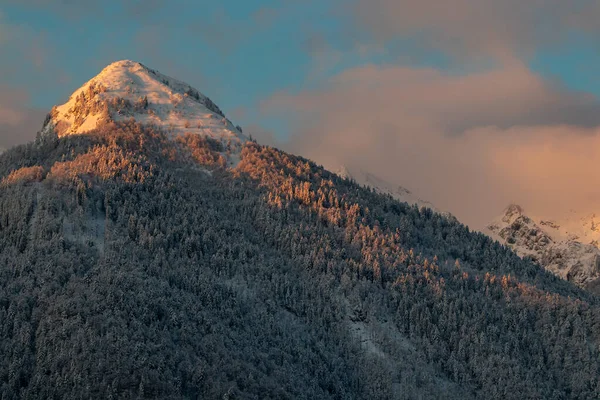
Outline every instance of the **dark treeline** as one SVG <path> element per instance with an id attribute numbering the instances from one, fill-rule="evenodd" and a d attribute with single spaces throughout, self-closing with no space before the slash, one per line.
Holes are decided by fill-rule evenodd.
<path id="1" fill-rule="evenodd" d="M 224 169 L 227 144 L 191 135 L 168 141 L 161 132 L 132 123 L 108 124 L 92 134 L 59 139 L 46 137 L 0 155 L 0 392 L 3 398 L 225 398 L 234 399 L 295 398 L 318 399 L 389 398 L 600 399 L 600 317 L 597 298 L 517 257 L 505 247 L 443 215 L 395 201 L 328 172 L 308 160 L 250 142 L 244 147 L 239 165 L 232 170 Z"/>

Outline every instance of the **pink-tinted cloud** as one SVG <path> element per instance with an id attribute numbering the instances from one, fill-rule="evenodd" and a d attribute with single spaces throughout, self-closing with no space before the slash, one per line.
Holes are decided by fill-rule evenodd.
<path id="1" fill-rule="evenodd" d="M 23 105 L 27 103 L 28 97 L 25 92 L 7 87 L 0 87 L 0 123 L 11 125 L 17 125 L 22 122 L 25 118 L 23 110 Z"/>
<path id="2" fill-rule="evenodd" d="M 44 111 L 30 107 L 27 94 L 23 91 L 12 88 L 0 86 L 0 147 L 5 149 L 34 139 L 37 132 L 41 127 L 46 113 Z"/>
<path id="3" fill-rule="evenodd" d="M 276 137 L 273 132 L 263 128 L 263 127 L 253 124 L 244 127 L 244 133 L 253 139 L 254 139 L 259 143 L 264 145 L 278 147 L 279 143 Z"/>
<path id="4" fill-rule="evenodd" d="M 476 226 L 486 223 L 511 200 L 539 210 L 555 209 L 567 201 L 587 207 L 592 205 L 588 199 L 597 198 L 598 190 L 594 182 L 600 182 L 600 170 L 595 166 L 600 155 L 600 103 L 590 95 L 568 91 L 542 79 L 520 64 L 515 63 L 496 70 L 464 76 L 447 74 L 433 69 L 369 66 L 347 70 L 331 79 L 324 88 L 296 93 L 279 92 L 263 103 L 262 108 L 266 114 L 291 116 L 293 132 L 289 142 L 282 144 L 287 149 L 307 156 L 331 168 L 346 164 L 365 169 L 414 190 L 417 194 Z M 586 157 L 578 157 L 585 150 Z"/>
<path id="5" fill-rule="evenodd" d="M 481 56 L 490 56 L 500 59 L 510 59 L 528 54 L 541 46 L 555 45 L 572 33 L 582 31 L 596 35 L 600 35 L 600 6 L 598 2 L 586 0 L 533 0 L 529 1 L 515 0 L 377 0 L 365 1 L 357 0 L 349 3 L 345 9 L 356 27 L 364 31 L 377 41 L 385 41 L 397 37 L 411 37 L 417 39 L 421 44 L 448 51 L 456 55 Z"/>

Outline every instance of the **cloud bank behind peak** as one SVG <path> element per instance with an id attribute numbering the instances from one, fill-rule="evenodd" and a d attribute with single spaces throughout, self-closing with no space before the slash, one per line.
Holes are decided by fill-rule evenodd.
<path id="1" fill-rule="evenodd" d="M 291 122 L 291 135 L 286 143 L 278 143 L 287 149 L 308 156 L 333 169 L 342 164 L 357 165 L 395 183 L 409 187 L 423 197 L 475 227 L 481 227 L 513 200 L 541 212 L 551 212 L 567 204 L 571 207 L 594 208 L 600 201 L 600 171 L 596 166 L 600 157 L 600 102 L 592 95 L 568 90 L 535 74 L 522 64 L 512 63 L 492 70 L 468 75 L 452 75 L 436 69 L 370 65 L 348 69 L 333 77 L 323 87 L 293 93 L 281 91 L 263 102 L 261 110 L 268 115 L 289 115 Z"/>

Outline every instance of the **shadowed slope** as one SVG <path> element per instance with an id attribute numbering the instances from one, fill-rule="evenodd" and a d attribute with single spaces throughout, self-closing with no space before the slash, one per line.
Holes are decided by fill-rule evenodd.
<path id="1" fill-rule="evenodd" d="M 598 312 L 597 298 L 559 279 L 481 234 L 472 232 L 452 218 L 406 204 L 364 188 L 327 171 L 305 159 L 252 143 L 244 144 L 236 169 L 223 167 L 221 142 L 187 136 L 174 141 L 161 131 L 132 123 L 115 123 L 85 135 L 43 140 L 0 155 L 0 177 L 5 183 L 0 195 L 0 330 L 0 389 L 7 398 L 91 397 L 212 398 L 227 396 L 247 398 L 590 398 L 599 397 Z"/>

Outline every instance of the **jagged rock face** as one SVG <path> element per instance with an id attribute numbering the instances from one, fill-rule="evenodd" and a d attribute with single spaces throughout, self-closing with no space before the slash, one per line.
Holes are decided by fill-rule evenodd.
<path id="1" fill-rule="evenodd" d="M 133 118 L 138 123 L 155 125 L 172 135 L 187 133 L 200 134 L 223 142 L 234 148 L 239 148 L 248 139 L 224 115 L 222 111 L 211 100 L 189 85 L 169 77 L 136 62 L 125 60 L 110 64 L 99 74 L 73 93 L 67 103 L 53 108 L 45 122 L 42 133 L 55 132 L 59 137 L 72 134 L 82 134 L 97 128 L 99 124 L 115 121 L 125 121 Z"/>
<path id="2" fill-rule="evenodd" d="M 600 219 L 594 214 L 584 216 L 572 212 L 560 221 L 530 217 L 519 205 L 511 205 L 505 211 L 503 215 L 487 227 L 486 233 L 509 246 L 521 256 L 530 258 L 561 278 L 572 281 L 580 286 L 590 288 L 600 286 L 600 248 L 598 244 L 600 237 Z"/>

